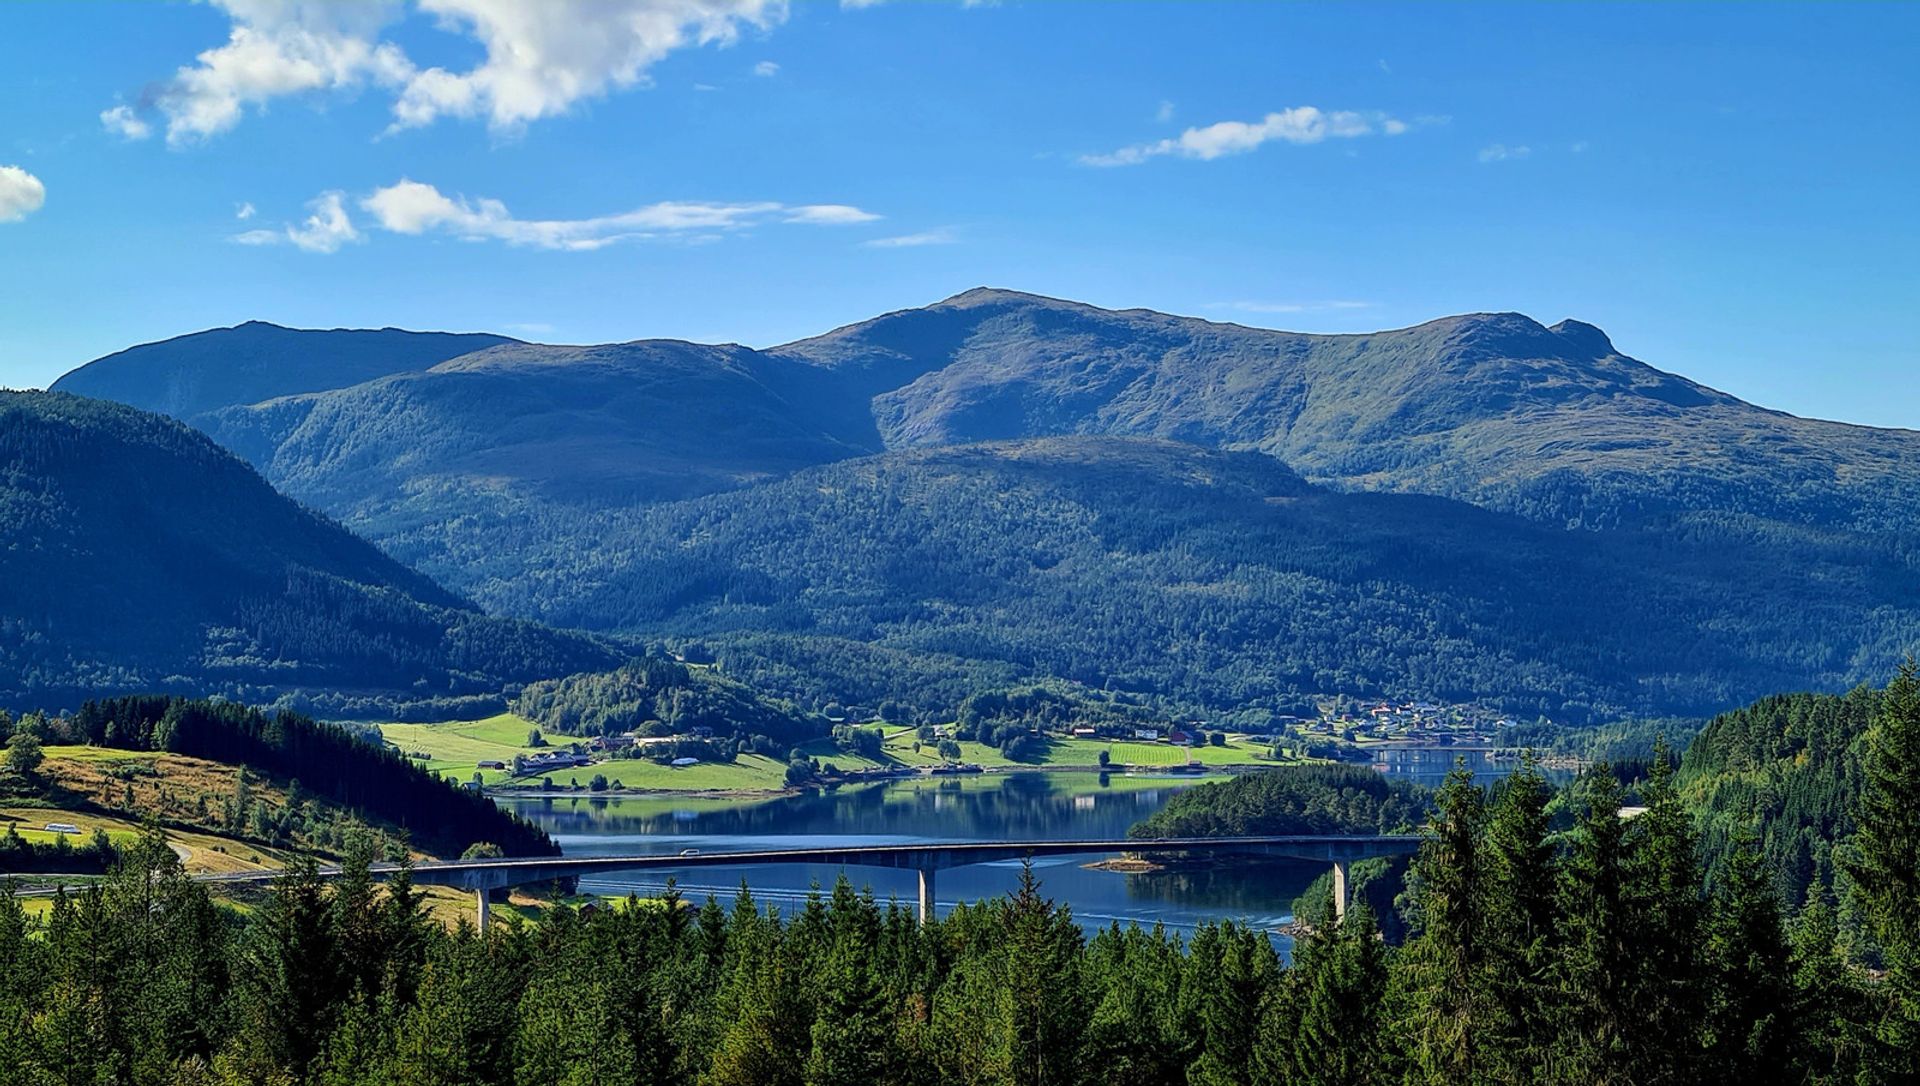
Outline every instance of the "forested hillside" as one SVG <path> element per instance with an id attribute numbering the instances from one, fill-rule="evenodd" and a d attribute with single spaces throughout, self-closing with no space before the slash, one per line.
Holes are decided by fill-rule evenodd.
<path id="1" fill-rule="evenodd" d="M 614 627 L 707 644 L 732 678 L 805 704 L 894 700 L 947 712 L 969 694 L 1038 674 L 1216 713 L 1299 713 L 1321 692 L 1493 703 L 1528 720 L 1542 714 L 1561 721 L 1653 712 L 1709 713 L 1785 685 L 1836 688 L 1882 673 L 1920 632 L 1920 586 L 1892 550 L 1807 533 L 1777 546 L 1630 533 L 1570 533 L 1451 501 L 1407 495 L 1345 494 L 1308 485 L 1269 457 L 1135 439 L 1077 438 L 908 451 L 811 470 L 780 482 L 608 516 L 591 536 L 554 516 L 491 523 L 486 544 L 545 572 L 537 584 L 494 582 L 480 596 L 489 607 L 566 626 Z"/>
<path id="2" fill-rule="evenodd" d="M 1364 766 L 1312 765 L 1247 775 L 1182 791 L 1153 815 L 1129 829 L 1129 836 L 1141 839 L 1304 834 L 1406 834 L 1420 831 L 1432 810 L 1430 796 L 1403 778 L 1392 778 Z"/>
<path id="3" fill-rule="evenodd" d="M 1679 786 L 1701 817 L 1703 840 L 1708 856 L 1723 856 L 1732 840 L 1746 830 L 1755 834 L 1759 851 L 1778 880 L 1784 900 L 1794 908 L 1811 899 L 1844 903 L 1848 879 L 1839 855 L 1855 829 L 1854 813 L 1864 782 L 1862 761 L 1869 727 L 1883 700 L 1879 689 L 1862 686 L 1845 695 L 1797 694 L 1771 696 L 1713 718 L 1688 747 L 1679 772 Z"/>
<path id="4" fill-rule="evenodd" d="M 514 700 L 513 711 L 559 734 L 589 736 L 614 735 L 632 731 L 646 736 L 685 735 L 700 731 L 715 737 L 766 741 L 757 744 L 783 757 L 792 747 L 820 737 L 828 730 L 825 720 L 802 713 L 790 705 L 765 698 L 748 687 L 706 669 L 693 669 L 674 661 L 652 657 L 633 661 L 609 672 L 581 674 L 529 684 Z"/>
<path id="5" fill-rule="evenodd" d="M 336 525 L 279 495 L 243 463 L 180 423 L 121 406 L 57 393 L 0 394 L 0 704 L 50 708 L 120 691 L 219 692 L 262 702 L 294 694 L 336 713 L 476 696 L 497 699 L 504 685 L 610 665 L 620 657 L 588 638 L 558 633 L 521 621 L 489 617 Z"/>
<path id="6" fill-rule="evenodd" d="M 334 814 L 345 813 L 366 826 L 378 827 L 430 854 L 453 859 L 478 842 L 496 845 L 510 855 L 544 855 L 558 852 L 544 832 L 478 793 L 439 779 L 396 750 L 367 743 L 344 729 L 289 712 L 269 713 L 232 703 L 152 696 L 129 696 L 91 701 L 67 715 L 25 714 L 18 722 L 0 713 L 0 745 L 17 733 L 31 734 L 38 743 L 83 746 L 103 750 L 175 754 L 228 766 L 280 784 L 291 796 L 319 797 Z M 278 844 L 275 818 L 263 808 L 248 812 L 245 799 L 236 800 L 227 829 Z M 290 797 L 278 817 L 291 818 L 295 801 Z M 50 795 L 46 798 L 66 804 L 85 797 Z M 143 812 L 149 818 L 165 817 L 164 809 Z"/>
<path id="7" fill-rule="evenodd" d="M 1053 678 L 1204 711 L 1290 712 L 1314 694 L 1490 700 L 1524 720 L 1710 714 L 1784 687 L 1839 691 L 1882 672 L 1916 646 L 1920 434 L 1799 419 L 1745 403 L 1622 355 L 1599 329 L 1571 320 L 1547 327 L 1519 314 L 1470 314 L 1368 335 L 1305 335 L 981 289 L 769 350 L 656 341 L 579 348 L 246 327 L 138 349 L 80 370 L 61 385 L 142 403 L 191 385 L 191 419 L 283 487 L 495 614 L 626 634 L 711 641 L 732 676 L 804 704 L 895 699 L 947 709 L 978 690 Z"/>

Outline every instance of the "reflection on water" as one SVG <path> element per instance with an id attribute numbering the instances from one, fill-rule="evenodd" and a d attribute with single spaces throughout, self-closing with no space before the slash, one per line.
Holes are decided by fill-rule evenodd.
<path id="1" fill-rule="evenodd" d="M 1475 783 L 1483 786 L 1511 773 L 1519 766 L 1518 757 L 1506 756 L 1496 758 L 1490 750 L 1443 748 L 1381 749 L 1372 752 L 1375 768 L 1390 776 L 1405 778 L 1428 787 L 1437 787 L 1459 761 L 1471 772 Z M 1543 772 L 1549 781 L 1560 782 L 1571 778 L 1571 772 L 1564 770 L 1548 770 Z"/>
<path id="2" fill-rule="evenodd" d="M 765 798 L 555 797 L 500 799 L 501 805 L 538 823 L 571 855 L 675 853 L 691 847 L 707 852 L 790 847 L 960 841 L 1114 839 L 1200 779 L 1034 772 L 959 778 L 917 778 L 843 788 L 832 792 Z M 1252 861 L 1196 870 L 1135 874 L 1089 869 L 1085 865 L 1106 856 L 1044 857 L 1033 862 L 1045 893 L 1066 905 L 1088 929 L 1134 922 L 1186 931 L 1211 920 L 1232 919 L 1271 931 L 1290 920 L 1291 904 L 1323 870 L 1320 864 L 1286 860 Z M 916 876 L 908 871 L 803 864 L 618 873 L 581 881 L 587 892 L 658 894 L 670 876 L 695 900 L 710 894 L 729 901 L 744 881 L 760 901 L 792 909 L 816 886 L 828 888 L 843 874 L 881 899 L 910 904 L 918 899 Z M 1514 764 L 1476 751 L 1394 750 L 1378 752 L 1383 771 L 1429 785 L 1438 783 L 1458 757 L 1465 757 L 1479 781 L 1509 773 Z M 937 874 L 936 895 L 941 906 L 1007 894 L 1018 884 L 1018 861 L 954 868 Z"/>
<path id="3" fill-rule="evenodd" d="M 757 799 L 706 799 L 575 796 L 501 800 L 502 805 L 540 824 L 569 855 L 674 853 L 687 848 L 715 851 L 786 847 L 956 841 L 1115 839 L 1197 779 L 1147 779 L 1116 775 L 1017 773 L 957 779 L 913 779 L 841 789 L 835 792 Z M 1290 861 L 1269 861 L 1202 871 L 1132 874 L 1089 869 L 1084 865 L 1108 856 L 1044 857 L 1033 861 L 1044 892 L 1067 906 L 1088 929 L 1115 923 L 1163 924 L 1182 931 L 1221 918 L 1272 929 L 1288 921 L 1291 903 L 1321 871 L 1319 865 Z M 815 886 L 830 887 L 843 871 L 824 865 L 768 865 L 750 867 L 644 871 L 582 880 L 582 890 L 600 893 L 658 893 L 671 876 L 688 896 L 732 898 L 744 879 L 758 900 L 791 909 Z M 954 868 L 937 874 L 936 895 L 942 906 L 1006 894 L 1018 884 L 1018 861 Z M 906 870 L 849 868 L 845 875 L 880 898 L 910 904 L 917 898 L 916 876 Z"/>

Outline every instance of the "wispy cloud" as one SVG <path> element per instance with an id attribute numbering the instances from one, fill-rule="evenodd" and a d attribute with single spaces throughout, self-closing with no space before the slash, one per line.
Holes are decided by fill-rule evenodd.
<path id="1" fill-rule="evenodd" d="M 1296 301 L 1262 301 L 1243 300 L 1211 303 L 1206 308 L 1218 310 L 1233 310 L 1252 313 L 1273 314 L 1289 314 L 1374 308 L 1377 303 L 1366 301 L 1348 300 Z"/>
<path id="2" fill-rule="evenodd" d="M 144 140 L 152 134 L 151 125 L 137 114 L 132 107 L 122 104 L 101 112 L 99 118 L 103 126 L 109 131 L 127 140 Z"/>
<path id="3" fill-rule="evenodd" d="M 752 72 L 755 76 L 769 78 L 777 75 L 780 70 L 780 64 L 769 60 L 760 62 L 753 66 Z"/>
<path id="4" fill-rule="evenodd" d="M 363 241 L 364 237 L 352 221 L 345 204 L 346 194 L 337 190 L 324 192 L 306 205 L 310 215 L 301 222 L 276 229 L 252 229 L 233 236 L 232 240 L 240 244 L 254 246 L 289 244 L 308 252 L 330 254 L 336 252 L 346 244 Z M 252 217 L 248 214 L 236 216 L 243 219 Z M 251 211 L 250 203 L 243 208 Z"/>
<path id="5" fill-rule="evenodd" d="M 952 244 L 957 243 L 959 239 L 956 231 L 946 226 L 922 232 L 872 239 L 862 243 L 863 247 L 876 248 L 902 248 Z"/>
<path id="6" fill-rule="evenodd" d="M 1226 121 L 1185 130 L 1180 136 L 1124 147 L 1110 153 L 1082 155 L 1079 161 L 1087 166 L 1106 167 L 1136 165 L 1157 157 L 1171 156 L 1204 161 L 1250 152 L 1267 143 L 1314 144 L 1329 139 L 1345 139 L 1376 135 L 1396 136 L 1409 131 L 1409 124 L 1380 112 L 1324 111 L 1314 106 L 1303 106 L 1267 114 L 1262 120 L 1252 122 Z"/>
<path id="7" fill-rule="evenodd" d="M 784 222 L 815 225 L 855 225 L 879 220 L 882 216 L 850 205 L 830 204 L 784 207 Z"/>
<path id="8" fill-rule="evenodd" d="M 16 222 L 21 221 L 44 205 L 46 191 L 43 182 L 35 176 L 19 166 L 0 165 L 0 223 Z"/>
<path id="9" fill-rule="evenodd" d="M 881 216 L 847 204 L 788 204 L 774 201 L 728 203 L 688 201 L 659 202 L 612 215 L 585 218 L 532 220 L 515 217 L 500 200 L 483 198 L 449 197 L 430 184 L 405 179 L 375 191 L 359 203 L 382 230 L 405 235 L 443 234 L 468 240 L 497 240 L 512 245 L 567 251 L 595 250 L 620 242 L 672 237 L 684 241 L 712 241 L 722 234 L 765 224 L 840 226 L 873 222 Z"/>
<path id="10" fill-rule="evenodd" d="M 1172 122 L 1176 112 L 1175 104 L 1169 100 L 1161 100 L 1155 114 L 1155 121 L 1163 124 Z"/>
<path id="11" fill-rule="evenodd" d="M 544 322 L 516 322 L 503 325 L 509 331 L 530 334 L 550 334 L 556 330 L 554 325 Z"/>
<path id="12" fill-rule="evenodd" d="M 1511 146 L 1497 143 L 1482 149 L 1478 154 L 1478 160 L 1482 163 L 1488 163 L 1527 158 L 1531 153 L 1531 148 L 1524 145 Z"/>
<path id="13" fill-rule="evenodd" d="M 244 201 L 235 206 L 235 218 L 242 221 L 250 220 L 258 213 L 254 203 Z"/>

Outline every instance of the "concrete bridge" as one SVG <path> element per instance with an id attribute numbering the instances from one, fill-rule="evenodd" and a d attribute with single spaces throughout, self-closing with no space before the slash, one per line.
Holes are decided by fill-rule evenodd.
<path id="1" fill-rule="evenodd" d="M 788 848 L 745 851 L 506 858 L 423 862 L 409 869 L 416 885 L 451 886 L 475 892 L 480 927 L 485 928 L 491 891 L 620 871 L 797 864 L 905 869 L 918 873 L 918 916 L 923 924 L 933 917 L 935 873 L 948 868 L 1033 857 L 1100 854 L 1255 856 L 1327 862 L 1332 866 L 1336 916 L 1345 915 L 1348 865 L 1358 860 L 1415 853 L 1423 839 L 1416 835 L 1292 835 L 1288 836 L 1004 842 L 963 842 Z M 278 872 L 249 873 L 200 876 L 201 881 L 222 884 L 271 882 Z M 371 869 L 375 879 L 388 878 L 402 869 L 397 865 L 378 864 Z M 322 877 L 338 876 L 338 868 L 321 868 Z"/>

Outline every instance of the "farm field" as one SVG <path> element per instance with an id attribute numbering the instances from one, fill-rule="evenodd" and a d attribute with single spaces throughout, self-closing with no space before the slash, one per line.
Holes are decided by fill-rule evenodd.
<path id="1" fill-rule="evenodd" d="M 1107 752 L 1113 766 L 1172 766 L 1187 763 L 1190 749 L 1193 760 L 1210 767 L 1275 763 L 1265 749 L 1234 743 L 1221 747 L 1182 748 L 1158 743 L 1093 739 L 1049 738 L 1036 758 L 1024 761 L 1009 760 L 995 747 L 970 741 L 961 741 L 962 761 L 990 768 L 1053 768 L 1098 766 L 1100 752 Z M 888 732 L 885 752 L 902 763 L 917 766 L 936 766 L 943 762 L 932 746 L 923 745 L 919 752 L 914 751 L 915 732 L 905 728 Z"/>
<path id="2" fill-rule="evenodd" d="M 529 748 L 525 743 L 535 724 L 515 714 L 507 713 L 472 722 L 394 723 L 380 725 L 381 735 L 403 752 L 428 755 L 419 762 L 430 771 L 468 781 L 478 771 L 484 785 L 531 784 L 533 779 L 514 780 L 509 770 L 477 769 L 479 761 L 496 760 L 510 764 L 514 757 L 564 747 L 578 739 L 558 734 L 547 735 L 547 748 Z M 593 765 L 543 774 L 563 788 L 575 781 L 584 786 L 598 773 L 630 790 L 691 791 L 777 791 L 785 788 L 786 762 L 762 755 L 742 754 L 732 764 L 710 763 L 684 767 L 664 766 L 645 758 L 617 758 Z M 818 740 L 802 747 L 813 758 L 846 770 L 876 767 L 886 763 L 840 752 L 830 740 Z"/>

